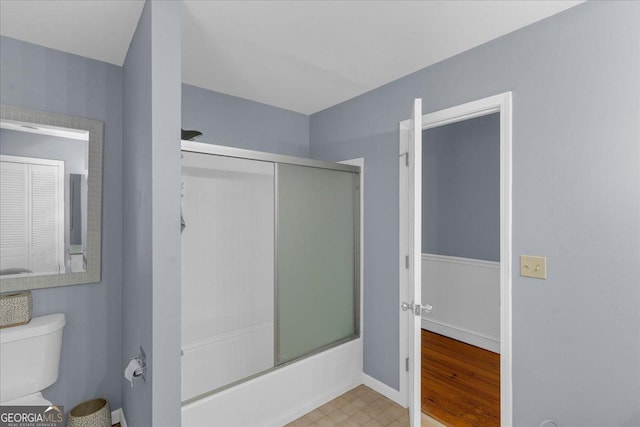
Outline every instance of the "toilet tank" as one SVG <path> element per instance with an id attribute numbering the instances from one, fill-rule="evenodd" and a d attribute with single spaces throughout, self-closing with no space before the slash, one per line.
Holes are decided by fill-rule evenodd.
<path id="1" fill-rule="evenodd" d="M 24 325 L 0 329 L 0 403 L 38 392 L 55 383 L 58 377 L 62 340 L 63 327 L 65 326 L 65 314 L 54 314 L 33 318 L 28 324 Z"/>

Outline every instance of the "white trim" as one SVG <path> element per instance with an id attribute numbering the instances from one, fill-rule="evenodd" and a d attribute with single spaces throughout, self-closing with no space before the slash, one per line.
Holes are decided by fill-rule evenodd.
<path id="1" fill-rule="evenodd" d="M 111 412 L 111 416 L 112 422 L 113 425 L 120 423 L 121 427 L 128 427 L 124 414 L 123 410 L 124 409 L 120 408 Z"/>
<path id="2" fill-rule="evenodd" d="M 471 119 L 502 111 L 507 102 L 503 101 L 506 96 L 511 97 L 511 91 L 505 93 L 470 102 L 424 115 L 422 130 L 428 129 Z"/>
<path id="3" fill-rule="evenodd" d="M 408 151 L 409 167 L 409 189 L 410 193 L 409 208 L 413 214 L 409 225 L 410 229 L 408 240 L 410 246 L 409 291 L 411 295 L 411 303 L 422 304 L 422 261 L 421 257 L 422 249 L 422 130 L 422 99 L 417 97 L 414 101 Z M 409 383 L 410 393 L 408 397 L 410 425 L 412 427 L 419 427 L 421 423 L 421 377 L 422 367 L 421 362 L 422 358 L 421 351 L 421 317 L 414 315 L 409 315 L 411 337 L 409 341 L 409 373 L 414 375 L 409 377 Z"/>
<path id="4" fill-rule="evenodd" d="M 89 141 L 89 131 L 87 130 L 61 127 L 36 123 L 2 119 L 0 122 L 0 128 L 8 130 L 31 133 L 65 138 L 78 140 Z"/>
<path id="5" fill-rule="evenodd" d="M 500 343 L 499 338 L 488 336 L 468 329 L 455 326 L 448 323 L 436 320 L 423 316 L 421 320 L 422 329 L 424 329 L 477 347 L 500 354 Z"/>
<path id="6" fill-rule="evenodd" d="M 364 373 L 363 372 L 362 379 L 362 383 L 366 386 L 372 389 L 405 408 L 407 407 L 406 399 L 404 399 L 400 391 L 396 390 L 380 381 Z"/>
<path id="7" fill-rule="evenodd" d="M 501 95 L 500 104 L 500 147 L 501 162 L 500 173 L 501 179 L 500 206 L 501 248 L 500 252 L 501 272 L 501 366 L 501 425 L 508 427 L 513 425 L 513 404 L 512 363 L 512 92 L 507 92 Z"/>
<path id="8" fill-rule="evenodd" d="M 346 162 L 331 162 L 299 157 L 295 157 L 284 155 L 225 146 L 217 145 L 206 143 L 181 140 L 181 151 L 191 152 L 205 154 L 211 154 L 226 157 L 233 157 L 277 163 L 283 163 L 296 165 L 347 171 L 352 172 L 358 172 L 356 168 Z"/>
<path id="9" fill-rule="evenodd" d="M 500 269 L 500 263 L 495 261 L 491 261 L 469 258 L 450 256 L 426 253 L 422 253 L 422 260 L 429 260 L 441 262 L 445 262 L 455 264 L 460 264 L 472 266 L 477 267 L 482 267 L 494 269 Z"/>
<path id="10" fill-rule="evenodd" d="M 510 427 L 513 423 L 512 376 L 512 279 L 511 275 L 512 265 L 512 115 L 512 92 L 507 92 L 428 114 L 422 116 L 422 130 L 499 112 L 500 116 L 500 240 L 500 261 L 501 334 L 500 341 L 501 365 L 501 426 Z M 409 215 L 408 197 L 409 175 L 405 168 L 400 168 L 400 201 L 399 205 L 400 233 L 400 249 L 410 236 L 402 236 L 406 232 Z M 408 119 L 400 123 L 400 153 L 407 151 L 412 120 Z M 409 329 L 400 312 L 401 333 L 400 338 L 400 360 L 404 358 L 402 352 L 406 347 L 402 345 L 408 338 Z M 402 365 L 400 371 L 400 393 L 408 396 L 409 391 L 407 385 L 406 374 Z M 400 262 L 400 272 L 399 293 L 401 298 L 405 295 L 406 279 L 404 275 L 404 263 Z"/>
<path id="11" fill-rule="evenodd" d="M 64 167 L 64 161 L 60 160 L 37 158 L 19 156 L 7 155 L 0 155 L 0 161 L 4 161 L 18 163 L 34 164 L 41 165 L 54 166 L 58 167 L 62 165 Z"/>
<path id="12" fill-rule="evenodd" d="M 409 169 L 406 165 L 405 156 L 408 156 L 411 120 L 407 120 L 400 123 L 399 130 L 399 211 L 400 218 L 399 223 L 399 251 L 398 255 L 399 267 L 399 303 L 408 300 L 408 291 L 409 271 L 405 266 L 405 257 L 408 253 L 409 224 L 408 223 L 409 197 Z M 408 344 L 410 332 L 409 327 L 408 316 L 399 309 L 399 336 L 398 349 L 399 355 L 398 359 L 399 365 L 399 392 L 402 406 L 407 408 L 409 400 L 409 379 L 406 370 L 405 358 L 408 357 Z"/>

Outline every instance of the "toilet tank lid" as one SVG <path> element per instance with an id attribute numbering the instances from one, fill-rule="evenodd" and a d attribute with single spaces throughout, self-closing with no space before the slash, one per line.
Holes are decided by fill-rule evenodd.
<path id="1" fill-rule="evenodd" d="M 32 318 L 30 322 L 24 325 L 17 326 L 0 329 L 0 344 L 21 340 L 51 333 L 64 327 L 66 323 L 64 313 L 55 314 L 37 317 Z"/>

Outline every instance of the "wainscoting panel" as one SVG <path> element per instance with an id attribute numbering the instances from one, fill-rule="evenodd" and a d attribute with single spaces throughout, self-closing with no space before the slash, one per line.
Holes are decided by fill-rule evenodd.
<path id="1" fill-rule="evenodd" d="M 430 254 L 422 254 L 422 304 L 432 304 L 433 312 L 422 316 L 422 328 L 496 353 L 500 353 L 500 263 L 496 262 Z"/>

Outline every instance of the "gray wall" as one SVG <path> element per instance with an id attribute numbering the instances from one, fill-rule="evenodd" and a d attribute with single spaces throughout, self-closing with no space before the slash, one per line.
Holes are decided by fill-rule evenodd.
<path id="1" fill-rule="evenodd" d="M 123 167 L 123 207 L 124 213 L 122 254 L 123 263 L 122 351 L 120 365 L 124 369 L 131 358 L 138 356 L 141 346 L 148 356 L 152 350 L 152 294 L 153 290 L 152 259 L 152 158 L 150 153 L 152 149 L 151 46 L 151 6 L 146 2 L 123 66 L 124 120 L 123 126 L 124 145 L 122 161 Z M 122 391 L 123 409 L 126 415 L 128 424 L 139 426 L 150 426 L 152 415 L 152 395 L 153 365 L 149 363 L 146 382 L 137 379 L 133 388 L 118 374 Z"/>
<path id="2" fill-rule="evenodd" d="M 33 291 L 33 314 L 39 316 L 54 313 L 65 313 L 67 321 L 64 333 L 59 380 L 42 394 L 54 403 L 64 405 L 67 410 L 84 400 L 100 396 L 106 397 L 114 409 L 121 406 L 119 354 L 120 350 L 122 253 L 122 71 L 120 67 L 0 36 L 0 103 L 14 106 L 99 120 L 105 122 L 103 182 L 102 283 L 54 288 Z"/>
<path id="3" fill-rule="evenodd" d="M 500 120 L 498 113 L 485 116 L 434 128 L 423 131 L 422 214 L 422 252 L 427 253 L 495 261 L 500 261 Z"/>
<path id="4" fill-rule="evenodd" d="M 124 215 L 122 341 L 121 365 L 123 370 L 130 358 L 138 355 L 141 345 L 147 354 L 147 381 L 136 380 L 132 389 L 125 380 L 121 379 L 123 407 L 129 424 L 137 426 L 175 426 L 180 424 L 180 239 L 179 235 L 180 153 L 180 3 L 176 1 L 154 1 L 146 2 L 124 64 L 124 150 L 122 159 L 124 172 Z"/>
<path id="5" fill-rule="evenodd" d="M 181 249 L 180 226 L 181 158 L 180 146 L 181 104 L 181 0 L 152 0 L 152 101 L 152 174 L 153 292 L 153 368 L 156 373 L 153 386 L 153 427 L 170 427 L 179 426 L 181 421 Z"/>
<path id="6" fill-rule="evenodd" d="M 84 141 L 56 136 L 38 134 L 5 129 L 0 129 L 0 154 L 58 160 L 63 160 L 65 163 L 65 173 L 67 180 L 69 173 L 76 174 L 85 172 L 88 166 L 88 143 Z"/>
<path id="7" fill-rule="evenodd" d="M 303 157 L 309 157 L 309 116 L 260 103 L 184 84 L 182 84 L 182 128 L 203 131 L 203 135 L 196 141 L 274 153 Z"/>
<path id="8" fill-rule="evenodd" d="M 398 232 L 398 122 L 410 117 L 413 97 L 423 97 L 423 111 L 427 113 L 507 91 L 513 91 L 513 358 L 514 426 L 537 426 L 546 418 L 556 419 L 561 426 L 640 425 L 640 244 L 640 25 L 640 2 L 588 2 L 311 116 L 311 156 L 331 160 L 365 156 L 365 253 L 364 372 L 397 389 L 398 385 Z M 548 281 L 522 278 L 517 274 L 519 254 L 547 255 L 549 263 Z"/>

